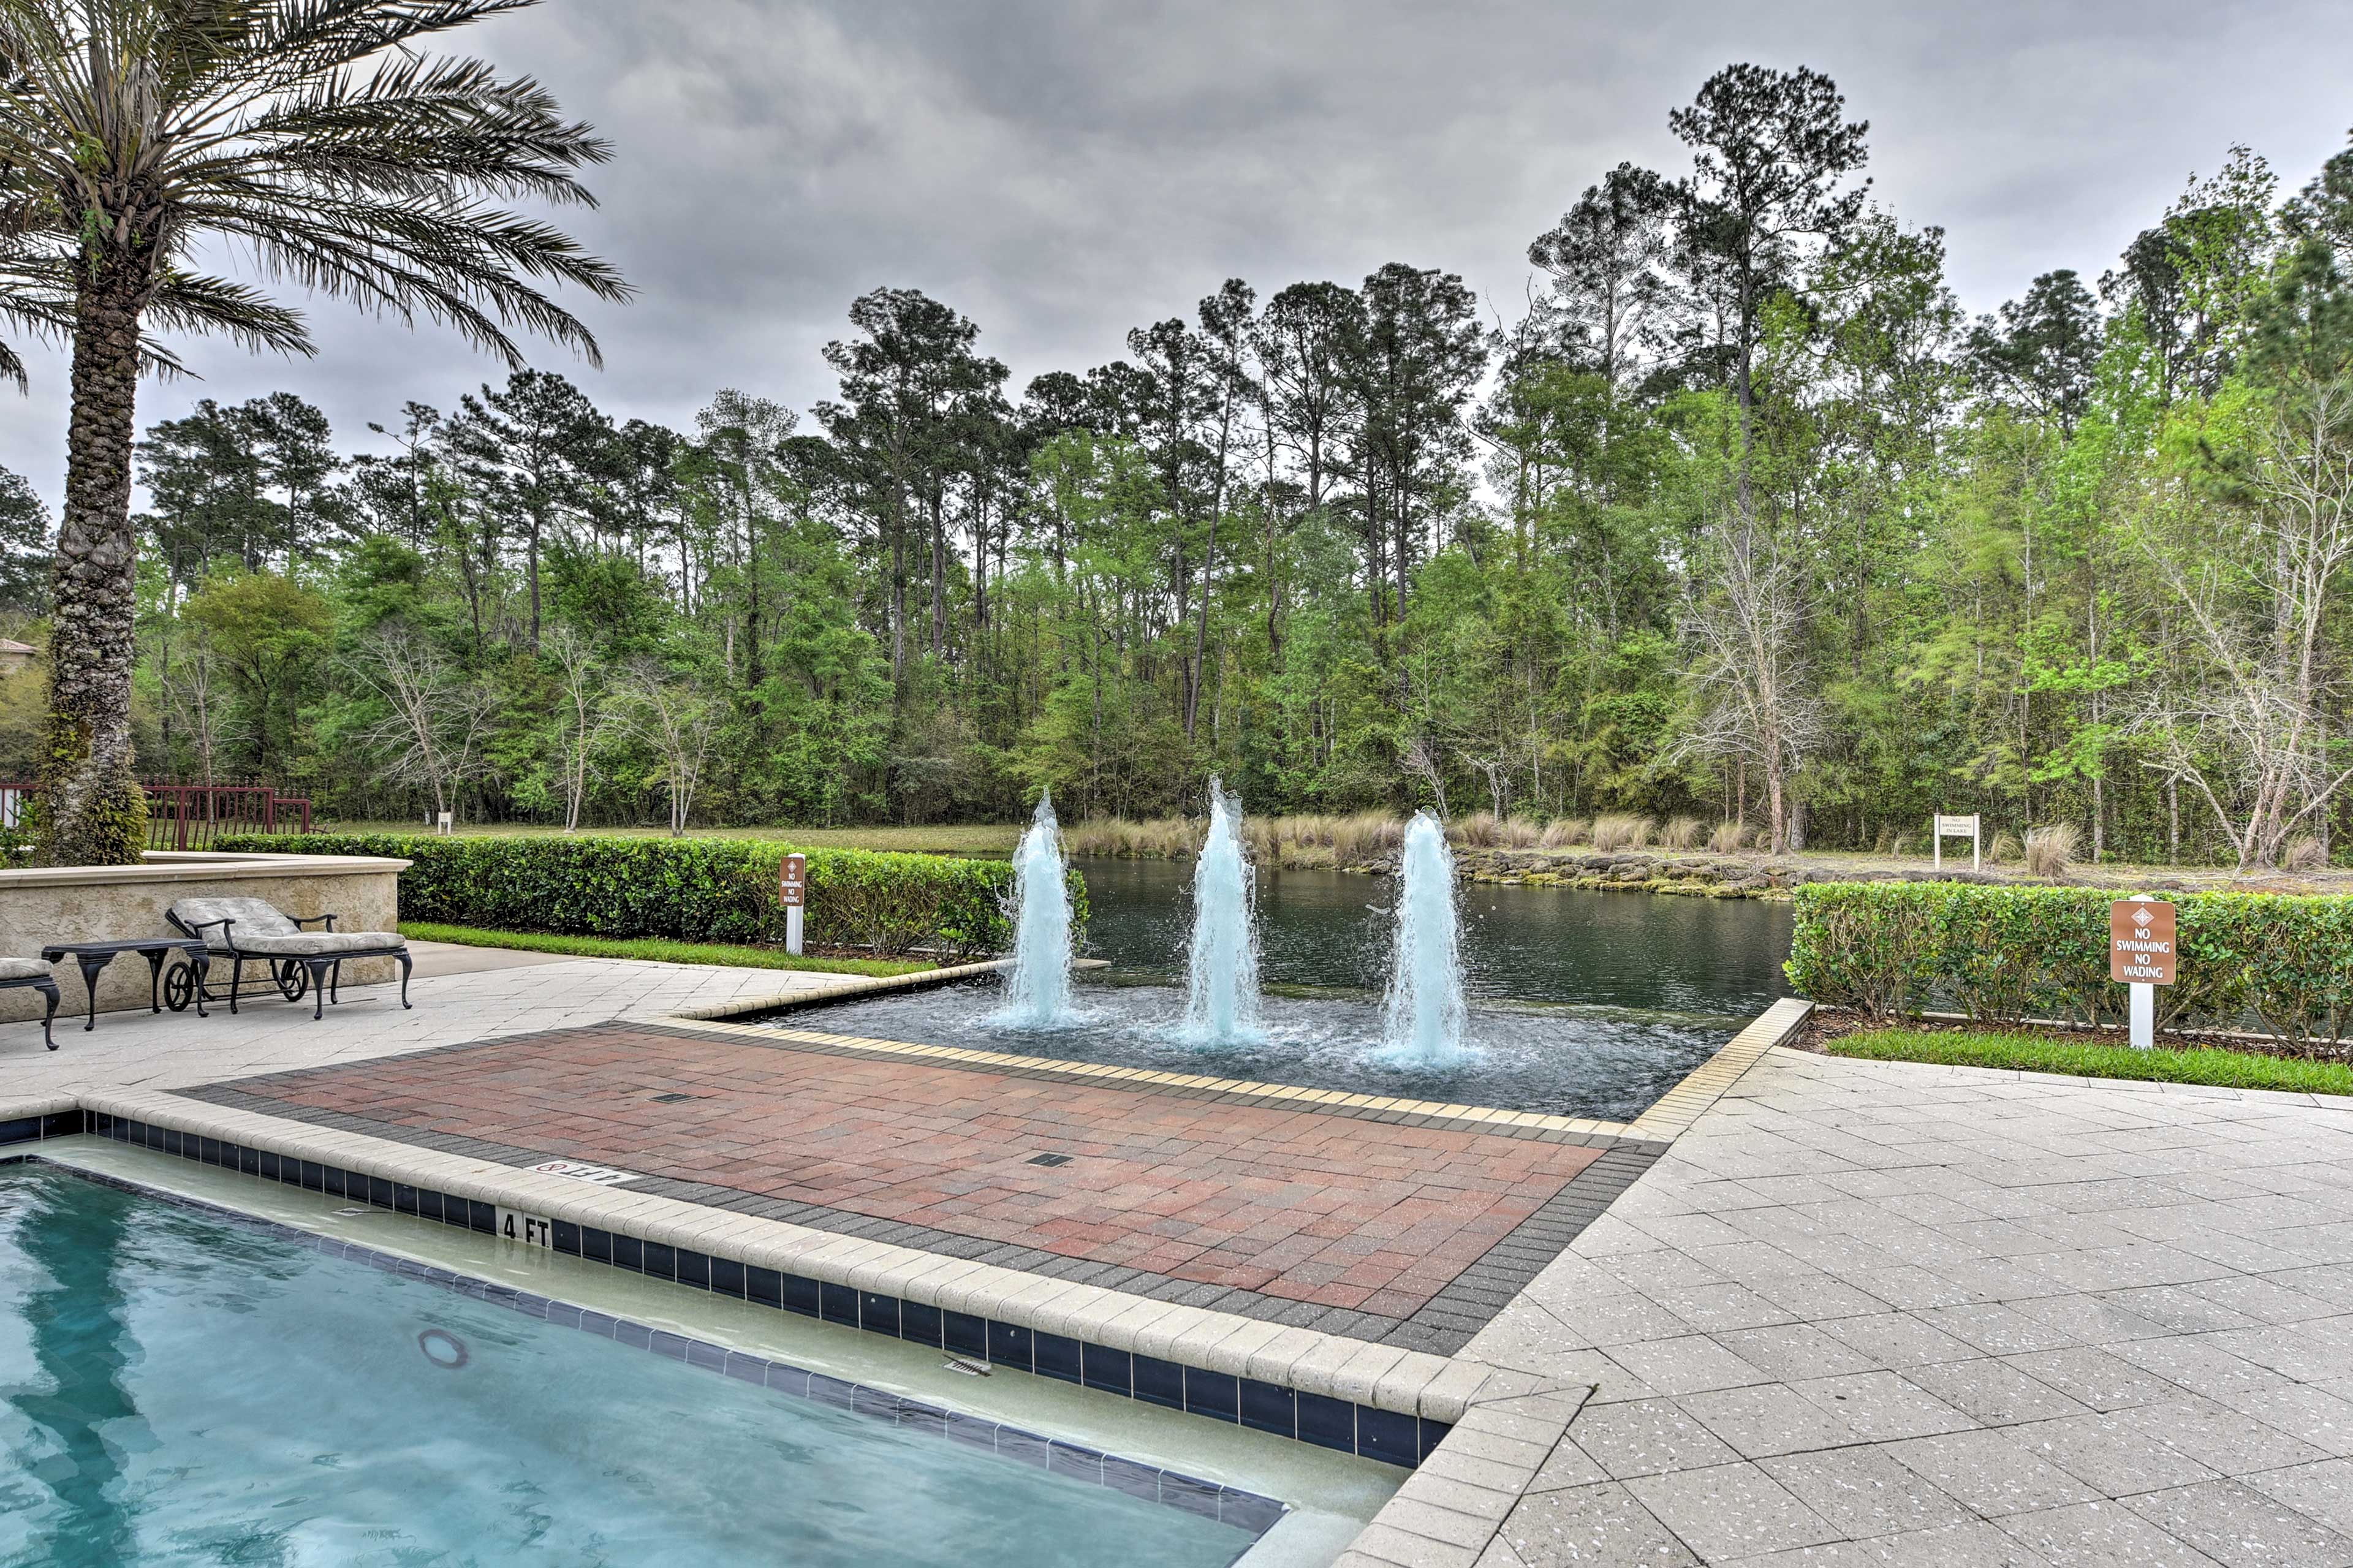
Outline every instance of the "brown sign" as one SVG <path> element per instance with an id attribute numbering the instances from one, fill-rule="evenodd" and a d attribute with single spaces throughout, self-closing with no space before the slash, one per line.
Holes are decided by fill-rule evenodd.
<path id="1" fill-rule="evenodd" d="M 2172 984 L 2177 979 L 2176 908 L 2172 903 L 2147 899 L 2118 900 L 2112 905 L 2110 938 L 2111 979 L 2118 983 Z"/>
<path id="2" fill-rule="evenodd" d="M 786 908 L 802 908 L 806 901 L 806 855 L 793 852 L 783 858 L 780 879 L 780 894 L 782 905 Z"/>

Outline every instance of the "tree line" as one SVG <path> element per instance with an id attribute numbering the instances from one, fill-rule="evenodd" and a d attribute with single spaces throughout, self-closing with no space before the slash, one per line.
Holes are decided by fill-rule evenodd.
<path id="1" fill-rule="evenodd" d="M 447 403 L 388 411 L 377 453 L 343 452 L 321 411 L 289 392 L 152 424 L 142 434 L 136 729 L 142 770 L 195 778 L 261 773 L 353 818 L 816 824 L 1011 817 L 1049 786 L 1070 816 L 1191 811 L 1219 773 L 1260 812 L 1414 807 L 1558 817 L 1630 809 L 1745 822 L 1771 850 L 1917 843 L 1929 812 L 1981 810 L 2001 826 L 2075 823 L 2095 853 L 2274 864 L 2327 856 L 2353 765 L 2344 572 L 2353 525 L 2353 149 L 2293 189 L 2246 148 L 2188 189 L 2110 264 L 2042 275 L 2021 298 L 1972 320 L 1946 283 L 1944 232 L 1903 222 L 1871 197 L 1867 130 L 1820 73 L 1734 65 L 1667 117 L 1687 164 L 1607 170 L 1527 249 L 1537 284 L 1506 321 L 1447 270 L 1393 262 L 1356 282 L 1224 283 L 1190 310 L 1130 331 L 1123 359 L 1012 386 L 974 321 L 917 289 L 881 287 L 857 300 L 825 356 L 839 389 L 807 413 L 723 389 L 684 431 L 610 417 L 565 376 L 528 367 Z M 0 485 L 0 557 L 21 563 L 41 547 L 16 486 Z M 5 569 L 0 593 L 37 616 L 39 574 Z"/>

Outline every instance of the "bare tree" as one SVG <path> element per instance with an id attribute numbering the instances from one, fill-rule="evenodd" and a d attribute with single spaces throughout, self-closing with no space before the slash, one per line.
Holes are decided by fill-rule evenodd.
<path id="1" fill-rule="evenodd" d="M 671 836 L 682 837 L 720 721 L 720 710 L 711 698 L 649 661 L 634 666 L 619 694 L 620 709 L 632 732 L 661 757 L 670 800 Z"/>
<path id="2" fill-rule="evenodd" d="M 159 679 L 166 700 L 188 725 L 188 741 L 195 754 L 199 782 L 209 786 L 216 782 L 217 759 L 223 747 L 237 736 L 225 683 L 208 646 L 201 637 L 185 647 L 177 659 L 159 666 Z"/>
<path id="3" fill-rule="evenodd" d="M 609 713 L 606 704 L 607 669 L 584 637 L 568 626 L 557 626 L 543 637 L 542 654 L 555 663 L 561 708 L 557 717 L 565 752 L 565 833 L 577 831 L 589 769 L 589 758 L 596 741 L 607 726 Z"/>
<path id="4" fill-rule="evenodd" d="M 347 664 L 360 685 L 385 705 L 385 713 L 363 733 L 365 743 L 386 755 L 386 776 L 429 787 L 437 812 L 453 812 L 457 787 L 481 768 L 483 742 L 492 717 L 495 698 L 487 687 L 465 678 L 431 642 L 402 626 L 390 623 L 366 635 Z"/>
<path id="5" fill-rule="evenodd" d="M 2310 384 L 2268 409 L 2245 461 L 2232 469 L 2236 516 L 2222 519 L 2176 489 L 2152 495 L 2133 534 L 2168 591 L 2178 630 L 2132 727 L 2156 742 L 2151 766 L 2189 784 L 2207 803 L 2242 868 L 2275 866 L 2291 833 L 2353 778 L 2353 767 L 2333 772 L 2326 745 L 2325 706 L 2337 693 L 2327 632 L 2338 609 L 2342 574 L 2353 552 L 2353 375 Z"/>
<path id="6" fill-rule="evenodd" d="M 1709 557 L 1722 576 L 1712 594 L 1694 580 L 1682 622 L 1691 655 L 1690 676 L 1701 716 L 1669 755 L 1736 757 L 1757 767 L 1765 779 L 1769 853 L 1781 856 L 1792 848 L 1790 775 L 1827 734 L 1827 714 L 1810 689 L 1810 673 L 1801 649 L 1805 597 L 1801 564 L 1744 509 L 1720 509 Z"/>

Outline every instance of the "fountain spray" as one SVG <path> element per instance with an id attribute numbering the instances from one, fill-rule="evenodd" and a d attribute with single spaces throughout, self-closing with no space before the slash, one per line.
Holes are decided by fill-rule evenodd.
<path id="1" fill-rule="evenodd" d="M 1253 926 L 1254 875 L 1241 839 L 1242 814 L 1239 797 L 1225 792 L 1219 779 L 1210 782 L 1210 822 L 1193 877 L 1194 910 L 1184 1019 L 1176 1037 L 1185 1043 L 1207 1047 L 1257 1044 L 1265 1038 L 1261 1021 L 1257 943 Z"/>
<path id="2" fill-rule="evenodd" d="M 1042 793 L 1029 828 L 1025 834 L 1015 855 L 1015 966 L 1007 986 L 1005 1005 L 991 1016 L 990 1022 L 1003 1027 L 1039 1030 L 1064 1027 L 1077 1020 L 1071 1004 L 1071 911 L 1067 879 L 1067 865 L 1060 842 L 1058 824 L 1049 793 Z"/>
<path id="3" fill-rule="evenodd" d="M 1401 852 L 1391 979 L 1386 994 L 1382 1056 L 1395 1062 L 1419 1066 L 1449 1066 L 1462 1059 L 1466 1006 L 1461 962 L 1452 859 L 1440 820 L 1424 810 L 1408 826 Z"/>

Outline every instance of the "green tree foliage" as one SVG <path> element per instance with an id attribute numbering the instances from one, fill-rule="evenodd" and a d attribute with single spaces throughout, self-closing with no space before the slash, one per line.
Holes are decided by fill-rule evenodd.
<path id="1" fill-rule="evenodd" d="M 725 388 L 682 430 L 609 418 L 584 387 L 540 371 L 387 408 L 369 456 L 347 457 L 290 397 L 195 411 L 148 431 L 142 745 L 177 772 L 269 773 L 344 816 L 680 825 L 1010 818 L 1048 787 L 1070 816 L 1189 812 L 1217 772 L 1262 811 L 1688 815 L 1745 826 L 1768 847 L 1918 847 L 1930 812 L 1982 811 L 1994 832 L 2073 822 L 2092 854 L 2283 861 L 2326 854 L 2348 821 L 2348 397 L 2347 153 L 2286 201 L 2252 153 L 2189 187 L 2112 268 L 2054 269 L 1973 321 L 1946 284 L 1946 237 L 1865 201 L 1863 131 L 1819 74 L 1736 67 L 1672 120 L 1692 147 L 1687 170 L 1604 172 L 1530 247 L 1541 288 L 1501 326 L 1452 273 L 1415 263 L 1260 290 L 1235 279 L 1129 334 L 1124 359 L 1039 374 L 1015 398 L 976 322 L 917 289 L 870 290 L 824 356 L 839 387 L 806 415 Z"/>

